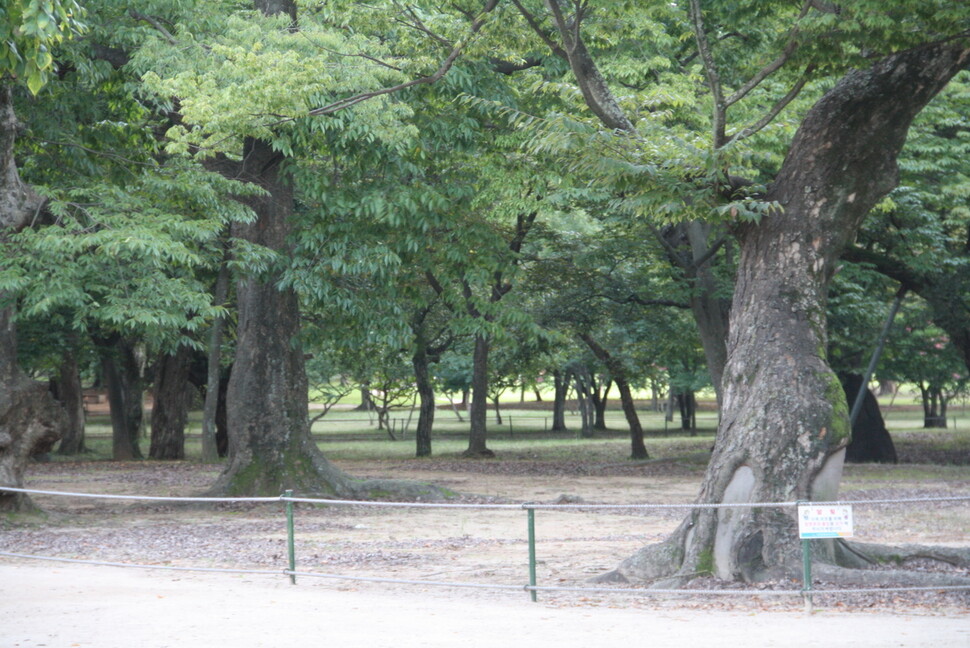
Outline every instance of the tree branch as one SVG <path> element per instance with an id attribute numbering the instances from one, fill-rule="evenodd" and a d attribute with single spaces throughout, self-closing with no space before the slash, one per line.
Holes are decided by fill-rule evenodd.
<path id="1" fill-rule="evenodd" d="M 690 13 L 693 29 L 710 90 L 714 100 L 712 127 L 715 149 L 721 148 L 725 141 L 726 107 L 719 75 L 704 28 L 702 11 L 698 0 L 690 0 Z"/>
<path id="2" fill-rule="evenodd" d="M 393 86 L 372 91 L 357 94 L 309 111 L 307 116 L 315 116 L 331 114 L 373 98 L 398 92 L 414 86 L 434 83 L 441 79 L 451 68 L 471 38 L 479 32 L 486 22 L 486 15 L 493 11 L 498 4 L 498 0 L 489 0 L 482 11 L 472 24 L 470 28 L 469 39 L 463 42 L 459 41 L 453 48 L 442 64 L 433 74 Z M 281 121 L 291 121 L 291 119 Z"/>
<path id="3" fill-rule="evenodd" d="M 810 77 L 815 68 L 814 65 L 809 65 L 799 79 L 788 93 L 783 97 L 760 119 L 750 126 L 743 129 L 731 137 L 729 144 L 742 140 L 758 132 L 766 126 L 789 104 L 798 96 Z"/>
<path id="4" fill-rule="evenodd" d="M 143 14 L 134 9 L 129 9 L 129 15 L 133 20 L 146 22 L 162 35 L 171 45 L 176 45 L 177 41 L 174 37 L 161 23 L 157 18 Z"/>
<path id="5" fill-rule="evenodd" d="M 535 16 L 524 7 L 519 0 L 512 0 L 514 5 L 518 8 L 520 13 L 525 19 L 531 28 L 550 49 L 555 55 L 565 60 L 568 60 L 568 55 L 549 35 L 541 26 Z"/>
<path id="6" fill-rule="evenodd" d="M 787 62 L 798 46 L 795 37 L 798 31 L 798 21 L 802 19 L 812 7 L 812 0 L 808 0 L 804 4 L 789 34 L 786 45 L 781 55 L 762 69 L 737 91 L 725 100 L 725 108 L 739 101 L 766 78 L 782 67 Z"/>

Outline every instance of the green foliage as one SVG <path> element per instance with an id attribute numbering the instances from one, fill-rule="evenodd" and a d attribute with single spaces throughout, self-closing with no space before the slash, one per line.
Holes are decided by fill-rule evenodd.
<path id="1" fill-rule="evenodd" d="M 31 94 L 36 95 L 47 82 L 55 67 L 54 50 L 60 43 L 86 30 L 83 22 L 84 10 L 76 0 L 5 0 L 4 6 L 0 8 L 0 81 L 12 78 L 24 81 Z"/>

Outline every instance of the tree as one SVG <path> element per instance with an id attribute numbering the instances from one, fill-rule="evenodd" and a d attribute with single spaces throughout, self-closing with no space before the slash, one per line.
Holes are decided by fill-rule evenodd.
<path id="1" fill-rule="evenodd" d="M 932 33 L 952 36 L 926 41 L 914 33 L 899 34 L 890 48 L 883 42 L 865 42 L 865 46 L 885 53 L 850 70 L 807 111 L 764 198 L 765 211 L 755 214 L 737 202 L 727 207 L 741 246 L 727 345 L 727 362 L 722 383 L 722 410 L 716 445 L 698 501 L 704 503 L 827 499 L 834 494 L 849 433 L 844 393 L 825 361 L 825 295 L 838 257 L 869 211 L 896 183 L 896 161 L 913 118 L 970 59 L 967 37 L 914 5 L 914 19 L 933 24 Z M 718 33 L 746 32 L 755 6 L 717 6 L 705 14 L 697 2 L 690 2 L 687 17 L 711 97 L 711 159 L 717 177 L 726 178 L 729 167 L 728 155 L 736 143 L 766 125 L 792 99 L 784 97 L 762 119 L 728 134 L 727 111 L 791 59 L 812 70 L 821 62 L 832 66 L 831 52 L 841 56 L 866 25 L 893 20 L 866 3 L 835 16 L 806 2 L 798 16 L 783 11 L 757 23 L 761 29 L 791 20 L 775 39 L 785 47 L 774 62 L 760 70 L 729 70 L 731 43 L 715 51 L 712 44 Z M 647 548 L 623 563 L 613 575 L 618 578 L 655 580 L 666 577 L 682 580 L 706 571 L 721 578 L 755 580 L 796 572 L 798 551 L 793 518 L 776 508 L 721 512 L 707 509 L 693 512 L 665 543 Z M 567 59 L 587 105 L 605 126 L 622 134 L 632 146 L 642 145 L 632 121 L 609 89 L 584 40 L 582 26 L 588 15 L 586 4 L 550 2 L 547 14 L 558 40 L 532 20 L 553 51 Z M 830 27 L 838 21 L 835 40 L 828 51 L 802 37 L 818 25 Z M 958 11 L 945 17 L 962 25 L 967 16 Z M 797 94 L 806 81 L 797 80 L 789 97 Z"/>
<path id="2" fill-rule="evenodd" d="M 42 89 L 52 71 L 53 58 L 49 50 L 84 27 L 80 21 L 81 7 L 72 1 L 44 3 L 48 6 L 13 0 L 0 13 L 0 149 L 0 234 L 3 238 L 32 224 L 43 208 L 44 202 L 34 189 L 21 180 L 15 155 L 15 146 L 20 124 L 13 106 L 15 86 L 24 82 L 34 96 Z M 18 365 L 13 303 L 9 291 L 0 290 L 0 410 L 0 485 L 22 488 L 25 468 L 29 455 L 49 450 L 67 426 L 67 418 L 62 408 L 54 402 L 45 385 L 37 384 L 27 378 Z M 22 510 L 31 507 L 30 499 L 22 493 L 0 493 L 0 511 Z"/>

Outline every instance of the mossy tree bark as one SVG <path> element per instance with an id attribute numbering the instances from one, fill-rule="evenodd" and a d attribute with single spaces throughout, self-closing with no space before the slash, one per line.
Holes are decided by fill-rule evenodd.
<path id="1" fill-rule="evenodd" d="M 870 208 L 897 183 L 896 160 L 913 118 L 970 59 L 968 45 L 937 44 L 888 56 L 867 69 L 852 71 L 818 101 L 805 118 L 767 197 L 785 208 L 740 231 L 741 253 L 731 316 L 727 363 L 724 374 L 722 419 L 698 503 L 765 502 L 830 499 L 836 495 L 849 428 L 845 395 L 825 359 L 825 298 L 836 260 Z M 615 575 L 627 579 L 688 578 L 699 573 L 711 573 L 724 579 L 756 580 L 790 575 L 798 571 L 799 552 L 795 518 L 787 509 L 700 509 L 690 515 L 664 544 L 647 548 L 623 563 Z"/>

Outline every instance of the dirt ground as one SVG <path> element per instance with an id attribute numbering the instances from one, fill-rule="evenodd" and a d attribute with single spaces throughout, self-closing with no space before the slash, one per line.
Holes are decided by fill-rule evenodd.
<path id="1" fill-rule="evenodd" d="M 235 568 L 278 572 L 270 575 L 124 569 L 0 557 L 0 646 L 303 646 L 324 642 L 339 646 L 492 646 L 507 642 L 565 646 L 612 645 L 649 638 L 655 646 L 714 642 L 754 646 L 797 645 L 969 646 L 970 602 L 966 594 L 938 593 L 817 596 L 817 614 L 805 615 L 800 597 L 691 595 L 674 598 L 616 592 L 542 592 L 536 605 L 520 588 L 528 582 L 527 520 L 524 510 L 467 510 L 297 506 L 295 526 L 297 570 L 327 575 L 503 585 L 505 590 L 379 583 L 301 576 L 295 586 L 279 572 L 287 566 L 285 518 L 280 503 L 212 506 L 35 496 L 46 514 L 0 522 L 0 552 L 176 567 Z M 353 475 L 419 479 L 455 489 L 466 503 L 690 503 L 696 494 L 704 463 L 689 457 L 638 464 L 548 463 L 519 459 L 515 461 L 345 462 L 339 465 Z M 590 587 L 589 578 L 610 569 L 638 548 L 662 538 L 680 522 L 683 511 L 539 511 L 535 514 L 539 586 Z M 28 474 L 28 488 L 63 491 L 174 496 L 196 495 L 213 481 L 218 468 L 191 463 L 126 463 L 39 463 Z M 968 545 L 970 503 L 856 505 L 856 538 L 864 541 Z M 867 500 L 970 494 L 970 466 L 848 466 L 842 497 Z M 768 586 L 799 590 L 800 582 L 787 582 Z"/>

